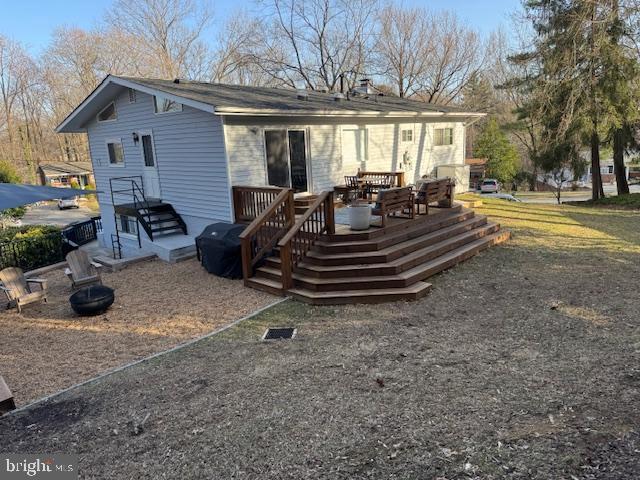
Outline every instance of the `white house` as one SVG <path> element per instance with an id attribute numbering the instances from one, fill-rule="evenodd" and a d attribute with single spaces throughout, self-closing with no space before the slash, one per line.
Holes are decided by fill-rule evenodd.
<path id="1" fill-rule="evenodd" d="M 319 193 L 344 183 L 344 175 L 355 175 L 358 170 L 404 172 L 407 184 L 424 175 L 455 175 L 467 183 L 469 175 L 464 161 L 465 125 L 478 119 L 481 114 L 378 94 L 365 85 L 345 95 L 339 94 L 192 82 L 120 77 L 110 75 L 56 128 L 59 133 L 87 132 L 103 225 L 100 244 L 111 249 L 113 237 L 118 236 L 124 255 L 140 253 L 140 249 L 152 251 L 168 261 L 193 247 L 193 239 L 208 223 L 233 221 L 232 185 L 292 187 L 298 193 Z M 155 210 L 154 225 L 143 224 L 136 213 L 141 205 Z"/>

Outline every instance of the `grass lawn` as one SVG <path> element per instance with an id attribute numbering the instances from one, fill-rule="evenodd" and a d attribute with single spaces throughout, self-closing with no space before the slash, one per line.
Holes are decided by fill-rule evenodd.
<path id="1" fill-rule="evenodd" d="M 431 279 L 434 291 L 418 302 L 363 306 L 313 307 L 290 301 L 278 305 L 214 337 L 125 370 L 0 420 L 0 443 L 5 453 L 34 451 L 79 453 L 81 478 L 394 479 L 635 479 L 640 468 L 640 312 L 637 281 L 640 276 L 640 229 L 637 213 L 567 206 L 536 205 L 487 199 L 479 210 L 512 230 L 514 239 Z M 293 341 L 259 342 L 260 336 L 268 326 L 297 326 L 299 334 Z"/>
<path id="2" fill-rule="evenodd" d="M 595 201 L 589 201 L 583 203 L 586 205 L 591 206 L 611 208 L 618 208 L 640 210 L 640 193 L 631 193 L 631 194 L 611 196 L 599 199 Z"/>

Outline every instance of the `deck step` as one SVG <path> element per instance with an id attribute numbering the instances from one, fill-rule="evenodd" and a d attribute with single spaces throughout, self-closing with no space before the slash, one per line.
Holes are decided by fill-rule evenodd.
<path id="1" fill-rule="evenodd" d="M 287 292 L 293 297 L 304 302 L 314 304 L 328 304 L 332 305 L 339 304 L 380 303 L 405 300 L 416 300 L 426 295 L 431 290 L 431 284 L 423 282 L 418 282 L 408 287 L 372 290 L 349 290 L 325 292 L 312 291 L 307 289 L 298 288 L 291 289 Z"/>
<path id="2" fill-rule="evenodd" d="M 486 217 L 478 215 L 476 216 L 473 211 L 464 211 L 446 217 L 437 222 L 421 223 L 416 226 L 382 237 L 366 240 L 336 241 L 319 241 L 315 243 L 314 249 L 322 253 L 352 253 L 379 250 L 412 238 L 419 237 L 451 226 L 473 220 L 475 216 L 481 224 L 486 221 Z"/>
<path id="3" fill-rule="evenodd" d="M 303 273 L 293 273 L 293 279 L 296 287 L 316 291 L 329 291 L 375 289 L 404 288 L 429 277 L 476 254 L 480 251 L 496 243 L 500 243 L 508 233 L 496 231 L 497 224 L 493 224 L 493 230 L 487 227 L 488 234 L 483 234 L 476 238 L 471 233 L 461 237 L 459 242 L 443 242 L 443 246 L 427 261 L 419 258 L 415 261 L 408 264 L 409 268 L 396 274 L 386 274 L 368 275 L 365 269 L 354 269 L 361 274 L 357 276 L 331 278 L 310 276 Z M 256 271 L 256 275 L 280 283 L 281 270 L 265 265 Z"/>
<path id="4" fill-rule="evenodd" d="M 283 296 L 282 286 L 281 282 L 272 280 L 267 278 L 261 277 L 256 276 L 245 280 L 245 285 L 265 292 L 280 296 Z"/>
<path id="5" fill-rule="evenodd" d="M 352 265 L 319 265 L 307 262 L 301 262 L 298 266 L 297 272 L 310 276 L 322 278 L 333 277 L 347 278 L 352 277 L 386 275 L 395 275 L 446 253 L 465 244 L 499 231 L 499 225 L 495 223 L 487 223 L 474 229 L 462 232 L 435 243 L 431 243 L 419 249 L 388 262 Z M 267 266 L 280 268 L 279 258 L 273 261 L 267 262 Z"/>
<path id="6" fill-rule="evenodd" d="M 420 235 L 375 251 L 336 253 L 330 253 L 330 254 L 319 252 L 314 249 L 308 252 L 306 259 L 306 263 L 329 266 L 350 265 L 355 265 L 375 263 L 385 263 L 389 262 L 427 246 L 447 239 L 460 233 L 471 230 L 487 223 L 486 217 L 482 216 L 475 216 L 470 219 L 464 221 L 450 226 L 433 231 L 424 235 Z"/>

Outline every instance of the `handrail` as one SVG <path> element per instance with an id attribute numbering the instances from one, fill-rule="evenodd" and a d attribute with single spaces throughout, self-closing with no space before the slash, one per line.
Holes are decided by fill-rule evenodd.
<path id="1" fill-rule="evenodd" d="M 280 240 L 278 244 L 280 251 L 282 285 L 284 290 L 291 288 L 293 284 L 292 278 L 293 270 L 306 255 L 318 238 L 323 234 L 335 234 L 333 191 L 322 192 L 318 197 Z"/>
<path id="2" fill-rule="evenodd" d="M 240 186 L 233 186 L 232 191 L 234 218 L 235 223 L 250 223 L 261 214 L 264 209 L 272 203 L 275 198 L 283 189 L 279 187 L 262 187 Z"/>
<path id="3" fill-rule="evenodd" d="M 273 249 L 280 238 L 293 225 L 295 218 L 295 209 L 292 189 L 282 189 L 279 193 L 267 207 L 240 233 L 243 274 L 245 283 L 253 274 L 255 266 Z"/>

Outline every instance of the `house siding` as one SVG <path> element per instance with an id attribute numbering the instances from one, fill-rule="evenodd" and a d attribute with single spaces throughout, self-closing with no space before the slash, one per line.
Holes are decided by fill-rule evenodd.
<path id="1" fill-rule="evenodd" d="M 286 119 L 247 117 L 226 119 L 224 127 L 229 160 L 231 183 L 235 185 L 266 185 L 267 181 L 264 142 L 264 131 L 271 128 L 306 129 L 313 191 L 331 190 L 334 185 L 344 183 L 344 176 L 356 174 L 351 167 L 343 169 L 342 142 L 342 131 L 346 129 L 366 129 L 368 138 L 368 153 L 364 169 L 371 171 L 405 171 L 406 182 L 411 183 L 426 174 L 436 175 L 438 165 L 464 165 L 464 124 L 460 122 L 416 122 L 400 120 L 392 123 L 339 121 L 331 118 L 307 118 L 291 124 Z M 453 128 L 453 145 L 435 146 L 433 142 L 435 128 Z M 409 142 L 402 142 L 402 130 L 413 130 L 413 139 Z"/>
<path id="2" fill-rule="evenodd" d="M 151 131 L 158 171 L 162 200 L 171 204 L 184 219 L 191 233 L 211 221 L 227 221 L 231 219 L 230 191 L 221 118 L 208 113 L 185 106 L 182 112 L 155 114 L 152 96 L 138 91 L 135 103 L 129 103 L 128 91 L 124 88 L 115 99 L 117 117 L 116 121 L 98 122 L 95 118 L 86 125 L 97 190 L 101 192 L 98 196 L 103 214 L 113 209 L 104 208 L 113 205 L 110 190 L 109 180 L 114 177 L 143 175 L 143 160 L 141 142 L 134 144 L 132 132 Z M 120 138 L 122 142 L 124 151 L 124 166 L 110 166 L 106 144 L 108 140 Z M 105 235 L 114 233 L 113 218 L 105 220 Z M 125 197 L 117 197 L 117 203 L 123 203 Z"/>

